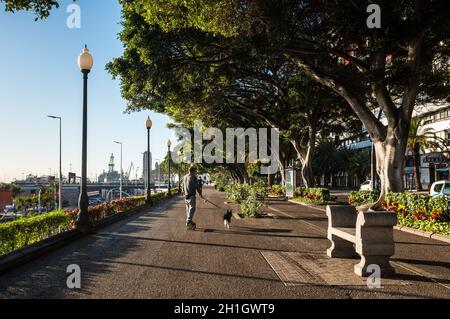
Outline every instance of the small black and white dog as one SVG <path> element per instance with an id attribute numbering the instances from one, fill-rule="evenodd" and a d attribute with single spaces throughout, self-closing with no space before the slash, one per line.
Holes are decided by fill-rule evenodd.
<path id="1" fill-rule="evenodd" d="M 224 225 L 228 230 L 230 227 L 232 215 L 232 211 L 231 209 L 227 209 L 227 211 L 224 215 L 223 217 L 224 219 Z"/>

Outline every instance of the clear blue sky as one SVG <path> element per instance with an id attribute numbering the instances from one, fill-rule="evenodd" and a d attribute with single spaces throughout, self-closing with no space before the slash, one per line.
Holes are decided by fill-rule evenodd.
<path id="1" fill-rule="evenodd" d="M 113 81 L 109 73 L 105 72 L 105 65 L 112 59 L 121 55 L 123 49 L 118 37 L 121 27 L 120 23 L 121 17 L 120 6 L 116 0 L 78 0 L 81 10 L 81 29 L 71 29 L 66 26 L 66 21 L 70 14 L 65 11 L 72 0 L 62 0 L 60 9 L 52 11 L 48 19 L 36 22 L 32 13 L 20 12 L 13 14 L 4 12 L 3 4 L 0 7 L 1 50 L 0 55 L 0 181 L 10 181 L 30 173 L 47 176 L 50 168 L 52 173 L 58 171 L 58 121 L 46 118 L 47 114 L 63 117 L 63 174 L 67 174 L 71 164 L 75 172 L 79 175 L 81 166 L 82 75 L 77 65 L 77 58 L 86 43 L 94 58 L 94 66 L 89 79 L 88 148 L 88 176 L 92 177 L 106 170 L 110 154 L 114 153 L 116 157 L 116 166 L 119 162 L 120 146 L 112 142 L 115 140 L 122 141 L 124 145 L 123 167 L 126 172 L 131 161 L 142 170 L 142 153 L 146 148 L 146 136 L 145 121 L 148 114 L 153 120 L 151 143 L 154 159 L 163 159 L 167 147 L 166 142 L 170 137 L 174 141 L 173 132 L 167 129 L 166 124 L 171 120 L 166 116 L 148 111 L 130 114 L 123 114 L 126 103 L 120 96 L 119 80 Z"/>

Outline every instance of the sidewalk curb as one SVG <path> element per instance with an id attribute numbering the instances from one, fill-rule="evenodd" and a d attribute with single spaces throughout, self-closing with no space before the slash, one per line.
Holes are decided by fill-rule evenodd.
<path id="1" fill-rule="evenodd" d="M 441 241 L 448 243 L 450 243 L 450 236 L 443 235 L 434 233 L 431 236 L 431 238 L 436 240 Z"/>
<path id="2" fill-rule="evenodd" d="M 422 237 L 431 238 L 431 237 L 433 234 L 433 233 L 429 231 L 425 231 L 408 227 L 406 226 L 396 225 L 398 226 L 394 226 L 394 229 L 405 232 L 417 235 Z"/>
<path id="3" fill-rule="evenodd" d="M 147 206 L 144 206 L 122 213 L 117 214 L 107 217 L 96 224 L 93 227 L 89 232 L 84 233 L 76 229 L 72 229 L 53 236 L 44 240 L 6 254 L 0 257 L 0 275 L 19 266 L 38 258 L 72 242 L 83 237 L 94 234 L 99 230 L 107 226 L 127 218 L 131 216 L 142 212 L 152 207 Z M 162 204 L 172 201 L 172 199 L 176 197 L 174 194 L 172 197 L 163 202 L 153 207 L 156 207 Z"/>
<path id="4" fill-rule="evenodd" d="M 396 225 L 398 226 L 394 226 L 394 229 L 419 236 L 449 243 L 450 243 L 450 236 L 447 236 L 431 232 L 400 225 Z M 291 200 L 287 200 L 292 203 L 319 210 L 326 212 L 325 208 L 315 206 L 304 203 L 298 202 Z"/>
<path id="5" fill-rule="evenodd" d="M 397 225 L 399 226 L 394 226 L 394 229 L 405 232 L 410 233 L 415 235 L 432 239 L 445 242 L 450 243 L 450 236 L 447 236 L 436 233 L 434 233 L 430 231 L 425 231 L 405 226 Z"/>
<path id="6" fill-rule="evenodd" d="M 303 206 L 308 207 L 310 208 L 319 210 L 323 212 L 326 212 L 326 208 L 319 206 L 309 204 L 295 201 L 291 199 L 288 199 L 288 202 Z"/>

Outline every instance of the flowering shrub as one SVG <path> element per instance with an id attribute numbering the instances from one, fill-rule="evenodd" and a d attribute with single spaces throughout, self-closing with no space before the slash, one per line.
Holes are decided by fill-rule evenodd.
<path id="1" fill-rule="evenodd" d="M 323 202 L 332 201 L 333 199 L 330 194 L 329 190 L 325 188 L 315 188 L 297 187 L 294 192 L 294 197 L 298 198 L 302 198 L 306 199 L 311 202 Z"/>
<path id="2" fill-rule="evenodd" d="M 268 192 L 267 187 L 267 183 L 264 181 L 258 181 L 256 182 L 255 182 L 251 185 L 250 186 L 251 189 L 255 190 L 256 193 L 258 198 L 260 199 L 264 199 L 267 195 Z"/>
<path id="3" fill-rule="evenodd" d="M 450 197 L 448 196 L 439 196 L 432 198 L 429 200 L 430 214 L 430 220 L 435 221 L 444 221 L 450 222 Z"/>
<path id="4" fill-rule="evenodd" d="M 368 204 L 376 202 L 379 196 L 379 193 L 374 191 L 366 190 L 362 190 L 358 191 L 353 191 L 349 193 L 348 199 L 348 203 L 351 205 L 360 206 L 358 205 Z"/>
<path id="5" fill-rule="evenodd" d="M 251 218 L 260 217 L 262 213 L 263 202 L 259 199 L 258 194 L 256 189 L 250 188 L 248 195 L 248 196 L 240 205 L 240 211 L 241 215 L 247 218 Z"/>
<path id="6" fill-rule="evenodd" d="M 91 223 L 93 224 L 97 223 L 101 220 L 112 215 L 119 214 L 136 208 L 145 205 L 145 198 L 142 196 L 138 197 L 130 197 L 119 199 L 114 200 L 110 202 L 105 202 L 101 204 L 93 206 L 89 206 L 88 211 L 88 216 Z M 78 208 L 66 211 L 67 215 L 71 218 L 73 224 L 75 223 L 78 213 Z M 158 194 L 152 195 L 152 200 L 156 196 L 162 196 Z"/>
<path id="7" fill-rule="evenodd" d="M 399 224 L 401 225 L 438 233 L 450 235 L 450 196 L 440 196 L 432 198 L 426 195 L 403 193 L 388 193 L 385 197 L 385 206 L 386 210 L 397 212 Z"/>
<path id="8" fill-rule="evenodd" d="M 145 196 L 138 196 L 134 197 L 129 197 L 120 199 L 116 199 L 110 202 L 105 202 L 101 204 L 93 206 L 88 206 L 88 215 L 90 222 L 94 224 L 109 216 L 122 213 L 145 205 Z M 153 203 L 156 204 L 166 197 L 166 193 L 155 193 L 151 195 Z M 67 211 L 66 212 L 71 219 L 74 224 L 76 220 L 78 213 L 78 208 Z"/>
<path id="9" fill-rule="evenodd" d="M 231 184 L 233 185 L 228 185 L 225 189 L 226 194 L 228 199 L 232 200 L 231 201 L 239 204 L 245 200 L 249 195 L 250 186 L 249 185 L 239 184 Z"/>
<path id="10" fill-rule="evenodd" d="M 282 185 L 273 185 L 269 188 L 268 189 L 268 193 L 272 195 L 279 196 L 283 196 L 285 193 L 285 187 Z"/>

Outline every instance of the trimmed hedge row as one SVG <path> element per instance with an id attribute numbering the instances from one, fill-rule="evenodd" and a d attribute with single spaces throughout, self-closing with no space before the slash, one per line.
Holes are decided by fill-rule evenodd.
<path id="1" fill-rule="evenodd" d="M 10 222 L 0 224 L 0 255 L 5 254 L 43 240 L 68 230 L 73 229 L 77 218 L 78 209 L 74 209 L 67 211 L 58 211 L 36 216 L 23 218 Z M 145 205 L 145 196 L 138 196 L 114 200 L 110 202 L 106 202 L 99 205 L 88 207 L 88 214 L 90 222 L 94 224 L 109 216 L 119 214 L 141 207 Z M 165 193 L 154 193 L 152 198 L 154 205 L 160 202 L 168 195 Z"/>
<path id="2" fill-rule="evenodd" d="M 64 211 L 59 211 L 33 217 L 23 218 L 10 222 L 0 224 L 0 255 L 22 248 L 26 246 L 43 240 L 64 231 L 71 229 L 73 224 L 70 217 Z"/>

